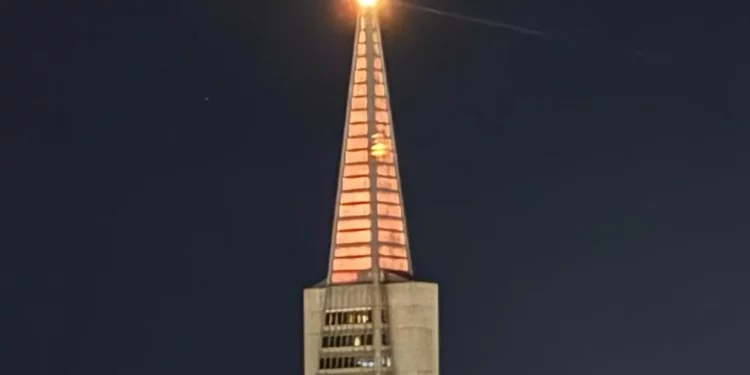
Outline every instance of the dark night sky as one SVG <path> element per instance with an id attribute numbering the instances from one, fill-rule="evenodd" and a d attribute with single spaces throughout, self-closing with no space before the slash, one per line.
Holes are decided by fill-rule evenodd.
<path id="1" fill-rule="evenodd" d="M 618 0 L 421 0 L 430 6 L 561 33 L 577 42 L 572 45 L 398 8 L 382 21 L 415 267 L 419 276 L 441 283 L 441 362 L 443 374 L 747 375 L 750 370 L 750 254 L 750 110 L 750 8 L 745 1 Z M 302 374 L 301 292 L 325 276 L 351 51 L 353 20 L 332 0 L 33 1 L 6 11 L 2 121 L 0 129 L 0 373 L 4 375 Z"/>

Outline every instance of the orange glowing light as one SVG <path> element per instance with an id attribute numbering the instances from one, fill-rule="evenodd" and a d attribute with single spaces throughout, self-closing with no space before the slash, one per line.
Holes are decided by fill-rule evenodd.
<path id="1" fill-rule="evenodd" d="M 377 0 L 357 0 L 358 4 L 362 7 L 366 8 L 370 8 L 376 6 L 377 4 Z"/>

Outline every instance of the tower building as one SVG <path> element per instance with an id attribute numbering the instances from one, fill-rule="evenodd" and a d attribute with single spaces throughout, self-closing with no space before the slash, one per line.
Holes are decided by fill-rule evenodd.
<path id="1" fill-rule="evenodd" d="M 438 288 L 436 284 L 415 279 L 413 271 L 404 206 L 379 20 L 377 0 L 359 0 L 345 125 L 333 224 L 328 272 L 325 281 L 304 290 L 304 341 L 305 375 L 342 374 L 438 375 Z"/>

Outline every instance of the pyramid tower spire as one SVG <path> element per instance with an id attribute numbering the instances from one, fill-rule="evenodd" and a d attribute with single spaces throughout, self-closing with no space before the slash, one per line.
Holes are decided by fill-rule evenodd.
<path id="1" fill-rule="evenodd" d="M 375 0 L 361 0 L 358 9 L 344 134 L 340 167 L 327 284 L 341 284 L 373 281 L 373 276 L 393 273 L 408 277 L 412 274 L 412 270 L 391 110 L 377 6 Z"/>

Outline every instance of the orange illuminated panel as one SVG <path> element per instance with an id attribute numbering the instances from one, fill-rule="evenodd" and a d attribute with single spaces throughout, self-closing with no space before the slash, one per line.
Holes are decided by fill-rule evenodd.
<path id="1" fill-rule="evenodd" d="M 408 259 L 402 259 L 392 258 L 380 257 L 379 260 L 379 265 L 381 269 L 393 270 L 398 271 L 409 272 Z"/>
<path id="2" fill-rule="evenodd" d="M 357 45 L 357 56 L 364 56 L 366 53 L 366 45 L 362 43 L 361 43 Z"/>
<path id="3" fill-rule="evenodd" d="M 334 283 L 344 283 L 355 282 L 358 280 L 358 276 L 357 272 L 333 272 L 331 276 L 331 282 Z"/>
<path id="4" fill-rule="evenodd" d="M 371 219 L 339 219 L 337 225 L 337 230 L 341 231 L 346 230 L 354 230 L 369 229 L 371 226 Z"/>
<path id="5" fill-rule="evenodd" d="M 363 70 L 367 68 L 367 59 L 364 57 L 358 57 L 356 61 L 356 70 Z"/>
<path id="6" fill-rule="evenodd" d="M 371 257 L 367 256 L 366 257 L 350 258 L 334 258 L 332 268 L 335 271 L 346 271 L 369 270 L 372 266 L 372 261 Z"/>
<path id="7" fill-rule="evenodd" d="M 370 188 L 370 181 L 369 177 L 357 177 L 355 178 L 343 178 L 342 183 L 342 191 L 358 190 L 362 190 Z"/>
<path id="8" fill-rule="evenodd" d="M 384 98 L 376 98 L 375 101 L 375 105 L 376 109 L 383 110 L 387 110 L 387 100 Z"/>
<path id="9" fill-rule="evenodd" d="M 397 191 L 398 189 L 398 182 L 395 178 L 391 178 L 381 177 L 377 179 L 377 187 L 379 188 Z"/>
<path id="10" fill-rule="evenodd" d="M 357 110 L 360 109 L 366 109 L 367 107 L 367 98 L 365 97 L 360 97 L 356 98 L 353 98 L 351 102 L 351 109 Z"/>
<path id="11" fill-rule="evenodd" d="M 369 154 L 366 149 L 362 151 L 346 151 L 345 154 L 345 163 L 358 163 L 367 162 L 368 160 Z"/>
<path id="12" fill-rule="evenodd" d="M 395 159 L 394 158 L 394 154 L 391 152 L 378 158 L 378 161 L 386 163 L 393 163 Z"/>
<path id="13" fill-rule="evenodd" d="M 388 216 L 395 217 L 402 217 L 402 211 L 401 206 L 397 205 L 393 205 L 377 203 L 377 209 L 378 215 Z"/>
<path id="14" fill-rule="evenodd" d="M 366 81 L 367 77 L 367 72 L 364 70 L 357 70 L 356 72 L 355 70 L 354 79 L 355 83 L 362 83 Z"/>
<path id="15" fill-rule="evenodd" d="M 370 204 L 365 202 L 364 204 L 342 205 L 339 208 L 339 217 L 347 217 L 366 216 L 370 215 L 371 211 Z"/>
<path id="16" fill-rule="evenodd" d="M 381 70 L 382 68 L 382 59 L 380 58 L 375 58 L 374 61 L 373 65 L 375 69 Z"/>
<path id="17" fill-rule="evenodd" d="M 378 191 L 377 194 L 377 202 L 396 204 L 400 204 L 399 194 L 397 193 L 392 192 Z"/>
<path id="18" fill-rule="evenodd" d="M 379 41 L 379 36 L 377 32 L 378 31 L 374 32 L 373 33 L 373 42 L 378 43 Z"/>
<path id="19" fill-rule="evenodd" d="M 352 95 L 356 97 L 361 96 L 366 96 L 367 94 L 367 85 L 365 84 L 354 84 L 353 87 Z"/>
<path id="20" fill-rule="evenodd" d="M 347 148 L 347 150 L 356 150 L 367 149 L 369 144 L 368 139 L 364 137 L 360 137 L 356 138 L 348 138 L 346 142 Z"/>
<path id="21" fill-rule="evenodd" d="M 379 248 L 379 255 L 387 257 L 403 258 L 407 258 L 407 253 L 405 247 L 401 246 L 385 245 L 380 245 Z"/>
<path id="22" fill-rule="evenodd" d="M 360 17 L 360 28 L 364 30 L 366 27 L 366 18 L 364 17 Z"/>
<path id="23" fill-rule="evenodd" d="M 373 48 L 375 55 L 381 56 L 380 44 L 376 43 L 373 44 Z"/>
<path id="24" fill-rule="evenodd" d="M 336 247 L 334 251 L 334 257 L 350 257 L 367 256 L 371 255 L 371 250 L 370 245 L 360 245 L 358 246 Z"/>
<path id="25" fill-rule="evenodd" d="M 376 83 L 384 83 L 384 77 L 383 73 L 379 71 L 375 71 L 374 74 L 374 79 Z"/>
<path id="26" fill-rule="evenodd" d="M 383 229 L 398 231 L 404 231 L 404 226 L 402 220 L 397 219 L 379 218 L 378 221 L 378 228 Z"/>
<path id="27" fill-rule="evenodd" d="M 371 238 L 371 230 L 359 230 L 361 231 L 347 232 L 336 232 L 336 244 L 341 245 L 347 244 L 366 243 L 370 242 Z"/>
<path id="28" fill-rule="evenodd" d="M 376 130 L 375 128 L 376 133 L 382 134 L 383 135 L 387 138 L 391 138 L 391 129 L 390 125 L 386 124 L 376 124 Z"/>
<path id="29" fill-rule="evenodd" d="M 365 176 L 369 175 L 369 167 L 366 163 L 362 165 L 345 165 L 343 171 L 343 175 L 346 177 L 361 176 Z"/>
<path id="30" fill-rule="evenodd" d="M 367 111 L 361 110 L 352 110 L 350 114 L 350 122 L 353 123 L 360 123 L 367 122 Z"/>
<path id="31" fill-rule="evenodd" d="M 344 204 L 353 203 L 364 203 L 370 201 L 370 195 L 369 191 L 361 191 L 357 192 L 342 192 L 340 196 L 340 203 Z"/>
<path id="32" fill-rule="evenodd" d="M 375 94 L 378 96 L 382 96 L 383 98 L 386 94 L 385 93 L 385 88 L 384 84 L 376 84 L 375 87 Z"/>
<path id="33" fill-rule="evenodd" d="M 405 236 L 403 232 L 397 232 L 382 230 L 378 231 L 378 240 L 380 241 L 405 245 Z M 369 236 L 369 231 L 367 231 L 367 232 Z"/>
<path id="34" fill-rule="evenodd" d="M 366 136 L 367 134 L 367 125 L 365 124 L 351 124 L 349 127 L 348 137 Z"/>
<path id="35" fill-rule="evenodd" d="M 376 110 L 375 116 L 376 122 L 385 123 L 389 123 L 390 119 L 387 111 L 382 111 L 378 110 L 377 112 Z"/>
<path id="36" fill-rule="evenodd" d="M 360 31 L 359 34 L 358 42 L 361 43 L 365 43 L 366 41 L 366 33 L 364 31 Z"/>
<path id="37" fill-rule="evenodd" d="M 380 176 L 392 177 L 396 177 L 396 171 L 394 166 L 390 165 L 378 164 L 377 169 L 377 175 Z"/>

